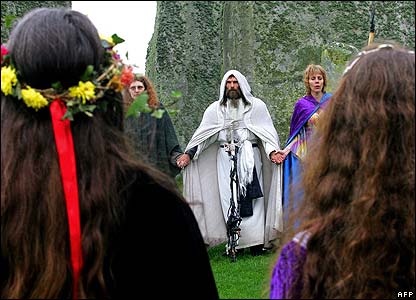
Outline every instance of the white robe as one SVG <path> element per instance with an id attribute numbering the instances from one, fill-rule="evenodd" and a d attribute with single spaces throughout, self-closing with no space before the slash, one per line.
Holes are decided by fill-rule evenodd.
<path id="1" fill-rule="evenodd" d="M 272 246 L 272 242 L 283 229 L 282 214 L 282 166 L 271 163 L 269 156 L 271 151 L 280 149 L 278 136 L 267 108 L 263 101 L 252 96 L 247 82 L 244 76 L 237 71 L 231 70 L 224 75 L 220 90 L 220 99 L 209 106 L 206 110 L 200 125 L 189 142 L 185 151 L 197 146 L 197 150 L 190 164 L 184 169 L 184 195 L 195 215 L 205 242 L 210 247 L 227 241 L 226 228 L 227 211 L 231 197 L 229 171 L 231 166 L 227 153 L 219 145 L 225 142 L 227 130 L 235 121 L 240 119 L 243 124 L 242 128 L 234 131 L 242 140 L 246 141 L 241 153 L 245 157 L 239 161 L 239 167 L 242 162 L 247 164 L 247 160 L 253 159 L 264 197 L 253 200 L 253 216 L 244 217 L 240 225 L 241 233 L 237 248 L 243 248 L 261 244 L 268 248 Z M 249 104 L 233 111 L 220 104 L 224 92 L 225 82 L 231 74 L 235 76 L 245 97 Z M 251 178 L 250 170 L 253 166 L 248 163 L 248 168 L 238 171 L 246 171 L 246 175 Z M 259 147 L 251 148 L 251 143 L 257 143 Z"/>

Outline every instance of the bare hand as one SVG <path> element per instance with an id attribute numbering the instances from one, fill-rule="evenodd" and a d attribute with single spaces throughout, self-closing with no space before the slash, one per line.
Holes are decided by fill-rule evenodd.
<path id="1" fill-rule="evenodd" d="M 180 155 L 177 160 L 176 163 L 179 168 L 184 169 L 190 162 L 190 158 L 189 154 L 185 154 L 185 153 L 181 155 Z"/>
<path id="2" fill-rule="evenodd" d="M 283 162 L 284 161 L 287 154 L 285 151 L 281 150 L 276 150 L 278 151 L 274 151 L 270 156 L 271 161 L 274 163 L 279 164 Z"/>

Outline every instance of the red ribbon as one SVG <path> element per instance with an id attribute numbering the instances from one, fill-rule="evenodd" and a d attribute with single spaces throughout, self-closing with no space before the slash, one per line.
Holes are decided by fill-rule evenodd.
<path id="1" fill-rule="evenodd" d="M 78 190 L 76 168 L 76 164 L 73 141 L 69 119 L 62 120 L 67 108 L 64 102 L 58 98 L 53 101 L 50 106 L 51 115 L 56 147 L 58 155 L 65 200 L 69 227 L 71 262 L 73 273 L 73 299 L 78 299 L 78 288 L 80 273 L 83 263 L 82 257 L 81 234 L 80 216 Z"/>

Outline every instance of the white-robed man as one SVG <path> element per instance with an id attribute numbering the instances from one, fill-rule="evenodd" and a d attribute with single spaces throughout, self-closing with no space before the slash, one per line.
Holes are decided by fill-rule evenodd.
<path id="1" fill-rule="evenodd" d="M 280 148 L 278 135 L 275 129 L 269 112 L 264 102 L 251 94 L 251 90 L 246 78 L 238 70 L 231 70 L 226 72 L 221 82 L 219 99 L 210 105 L 205 111 L 201 122 L 185 149 L 185 153 L 178 158 L 177 165 L 184 170 L 183 175 L 183 192 L 196 217 L 205 242 L 209 246 L 214 246 L 227 241 L 227 232 L 226 223 L 228 218 L 231 198 L 230 172 L 233 162 L 230 158 L 230 144 L 234 144 L 237 148 L 237 166 L 238 188 L 240 192 L 240 232 L 236 249 L 250 248 L 252 255 L 258 255 L 268 248 L 272 248 L 274 240 L 283 229 L 282 210 L 282 170 L 280 164 L 283 160 L 283 156 L 277 152 Z"/>

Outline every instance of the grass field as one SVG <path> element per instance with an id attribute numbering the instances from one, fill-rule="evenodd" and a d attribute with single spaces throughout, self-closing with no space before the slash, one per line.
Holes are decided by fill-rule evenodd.
<path id="1" fill-rule="evenodd" d="M 236 261 L 232 262 L 230 257 L 224 256 L 225 249 L 225 245 L 219 245 L 208 250 L 208 252 L 220 299 L 269 299 L 269 286 L 271 265 L 275 259 L 275 253 L 269 253 L 259 256 L 252 256 L 247 248 L 242 254 L 238 255 Z"/>

